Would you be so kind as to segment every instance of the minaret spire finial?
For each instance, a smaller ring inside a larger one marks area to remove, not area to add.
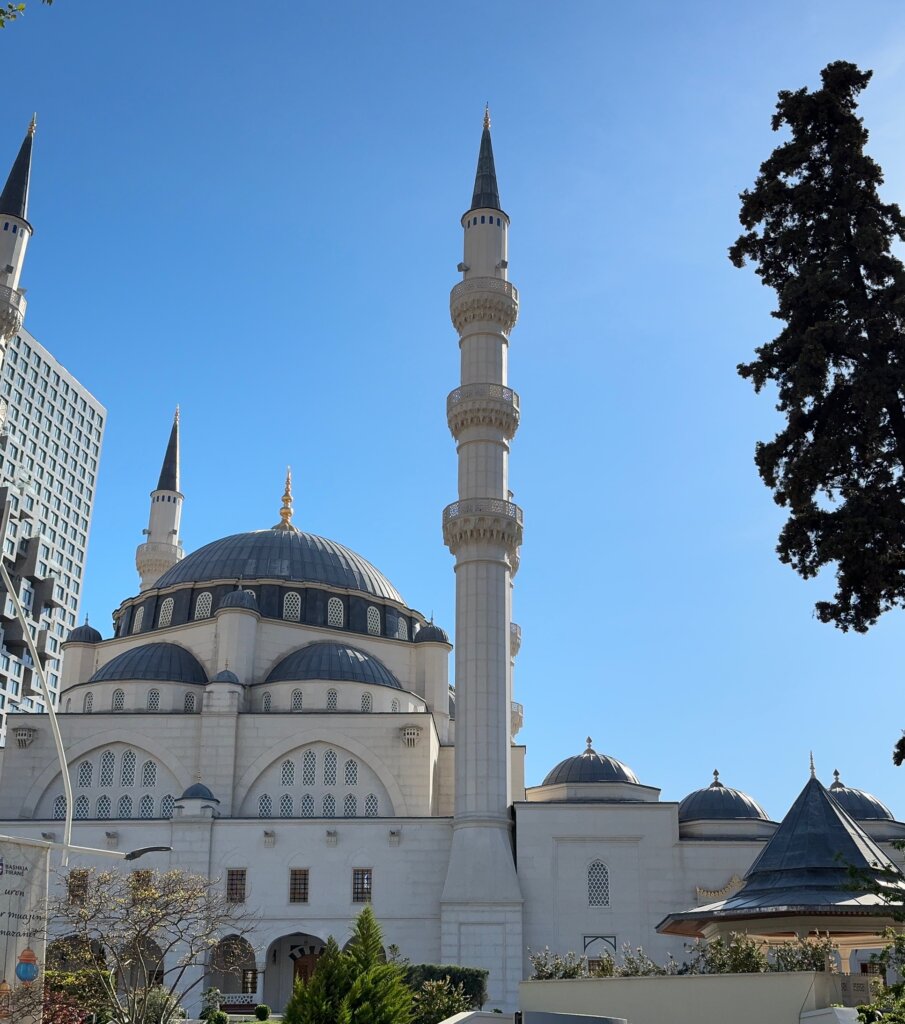
[[[491,127],[491,121],[489,107],[489,102],[485,104],[485,110],[483,120],[483,128],[488,131]]]
[[[282,506],[280,510],[280,521],[271,529],[298,532],[296,527],[292,524],[293,510],[292,480],[291,467],[287,465],[284,493],[282,497]]]
[[[33,137],[36,131],[37,120],[37,116],[36,112],[34,112],[28,129],[28,134]]]
[[[810,776],[812,779],[816,778],[816,773],[813,753],[811,750],[810,755]]]

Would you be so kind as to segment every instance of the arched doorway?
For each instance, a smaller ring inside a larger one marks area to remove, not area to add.
[[[264,1002],[276,1009],[285,1007],[292,993],[293,986],[297,980],[307,980],[314,971],[318,959],[324,949],[325,941],[317,936],[306,933],[293,933],[281,937],[273,941],[268,948],[266,956],[266,972],[264,982]]]
[[[259,1001],[258,971],[254,951],[248,940],[243,937],[234,934],[226,936],[218,942],[211,952],[211,969],[210,980],[204,987],[219,988],[222,994],[221,1008],[229,1013],[245,1013]]]

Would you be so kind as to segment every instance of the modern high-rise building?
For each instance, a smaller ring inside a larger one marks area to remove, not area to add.
[[[20,280],[25,250],[33,230],[27,218],[32,151],[35,126],[33,119],[0,197],[0,357],[2,361],[0,425],[0,546],[22,606],[33,621],[33,632],[52,694],[58,695],[63,639],[77,623],[85,560],[106,412],[92,394],[22,327],[26,304]],[[8,712],[42,710],[44,702],[23,633],[8,593],[0,595],[0,742],[5,741]]]

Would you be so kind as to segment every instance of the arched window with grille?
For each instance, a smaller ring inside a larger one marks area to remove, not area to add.
[[[323,809],[323,817],[335,817],[335,799],[330,793],[329,795],[324,796],[322,805]]]
[[[312,796],[307,793],[303,795],[300,806],[300,816],[302,817],[309,818],[314,817],[314,802]]]
[[[377,607],[372,605],[367,608],[367,630],[370,635],[380,635],[381,630],[380,617],[380,613]]]
[[[127,795],[120,796],[118,807],[118,817],[121,819],[131,819],[133,811],[132,798]]]
[[[52,814],[54,820],[61,820],[65,819],[66,813],[66,799],[64,795],[59,795],[54,799]]]
[[[400,707],[399,700],[394,698],[391,702],[391,712],[400,712]]]
[[[99,782],[101,787],[110,787],[114,785],[115,769],[115,756],[113,752],[108,750],[102,753],[100,763],[100,774]]]
[[[300,622],[301,614],[301,601],[300,594],[296,592],[285,592],[283,602],[283,620]]]
[[[350,786],[356,786],[358,783],[358,763],[353,758],[345,762],[344,770],[345,778],[345,785]]]
[[[342,627],[344,624],[344,610],[342,601],[338,598],[334,597],[329,599],[327,609],[327,625],[333,627]]]
[[[367,713],[371,713],[373,709],[373,699],[371,693],[364,693],[361,697],[361,711]]]
[[[594,860],[589,866],[587,874],[588,898],[588,906],[593,907],[610,907],[610,889],[609,872],[607,867],[601,860]]]
[[[111,801],[109,797],[104,795],[100,797],[99,796],[96,807],[96,817],[99,819],[109,819],[111,815]]]
[[[148,692],[147,701],[147,710],[150,712],[157,712],[160,708],[160,691],[156,689],[152,689]]]
[[[355,817],[357,814],[357,800],[354,794],[347,794],[344,801],[344,817]]]
[[[159,614],[158,623],[158,628],[165,628],[171,625],[174,606],[174,602],[173,598],[169,597],[162,602]]]
[[[196,600],[194,618],[196,620],[206,619],[211,616],[212,608],[212,595],[209,591],[199,594]]]
[[[91,762],[86,760],[81,762],[78,769],[78,784],[80,788],[88,788],[92,786],[93,780],[93,766]]]
[[[175,802],[173,796],[168,794],[163,797],[161,801],[161,818],[168,819],[172,818],[174,813],[174,806]]]
[[[271,817],[273,812],[273,806],[272,799],[269,794],[263,794],[259,799],[259,817]]]
[[[309,787],[314,786],[316,782],[316,756],[314,752],[309,750],[304,753],[302,764],[302,784]]]
[[[148,760],[143,764],[142,771],[142,787],[151,788],[157,786],[157,766],[154,761]]]
[[[408,624],[406,619],[400,616],[397,620],[397,631],[396,633],[397,639],[404,640],[408,640],[409,638]]]
[[[281,786],[293,786],[295,783],[295,765],[293,761],[286,759],[281,766]]]
[[[293,812],[293,797],[289,794],[282,794],[280,798],[280,817],[285,818],[291,817]]]
[[[337,754],[332,750],[327,750],[324,755],[323,784],[327,786],[331,786],[336,785],[337,771]]]
[[[264,692],[262,700],[262,709],[264,713],[270,713],[272,706],[272,700],[270,692]]]
[[[125,693],[121,688],[114,691],[112,698],[112,711],[117,712],[124,710],[125,698]]]
[[[374,794],[368,794],[365,801],[365,817],[378,817],[379,804],[377,796]]]
[[[74,815],[75,819],[83,820],[89,817],[90,810],[88,796],[82,795],[75,800]]]
[[[93,692],[89,691],[85,696],[83,702],[83,713],[93,713]]]
[[[329,689],[327,695],[326,709],[329,711],[336,711],[338,707],[338,695],[336,689]]]
[[[132,634],[136,634],[140,632],[142,628],[144,615],[144,606],[140,606],[136,611],[133,619]]]
[[[123,753],[121,765],[121,785],[124,787],[130,787],[134,785],[135,778],[136,758],[136,754],[131,750],[127,750]]]
[[[186,693],[184,697],[184,713],[194,713],[196,709],[195,695],[192,693]]]
[[[154,800],[150,795],[146,795],[141,798],[139,805],[139,818],[144,819],[152,819],[154,815]]]
[[[303,709],[303,692],[299,689],[297,689],[292,692],[291,701],[291,710],[294,712],[301,712]]]

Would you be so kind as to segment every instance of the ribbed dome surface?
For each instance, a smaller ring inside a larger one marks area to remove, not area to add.
[[[587,783],[616,782],[640,785],[639,780],[631,769],[614,758],[604,754],[599,754],[591,748],[589,739],[587,749],[579,755],[567,758],[554,767],[547,775],[542,785],[549,785],[571,783]]]
[[[234,535],[213,542],[188,555],[162,575],[155,585],[160,589],[178,584],[226,579],[241,580],[275,579],[318,583],[362,592],[381,598],[404,603],[400,594],[374,566],[353,551],[329,539],[293,530],[272,529]]]
[[[852,818],[858,821],[885,820],[894,820],[892,812],[877,798],[871,794],[861,790],[844,786],[839,777],[839,773],[835,771],[835,781],[830,787],[829,791],[832,796]]]
[[[219,803],[213,795],[208,787],[202,783],[197,782],[187,788],[180,798],[181,800],[186,799],[195,799],[210,800]]]
[[[207,683],[207,678],[203,667],[189,651],[175,644],[161,642],[148,644],[125,652],[113,658],[90,678],[89,682],[137,680],[170,681],[192,683]]]
[[[287,681],[318,680],[345,681],[384,686],[401,689],[400,684],[392,672],[375,657],[348,645],[330,642],[317,642],[302,648],[290,654],[276,665],[267,678],[268,683]]]
[[[210,682],[218,682],[234,684],[239,684],[239,680],[236,674],[229,670],[225,669],[217,673]]]
[[[218,609],[227,608],[237,608],[256,611],[258,610],[257,601],[254,594],[244,589],[236,589],[223,597],[219,604]]]
[[[433,623],[428,623],[421,628],[414,636],[414,642],[436,642],[449,643],[449,637],[445,630]]]
[[[738,790],[726,786],[719,781],[718,772],[714,772],[714,782],[707,787],[693,792],[684,798],[678,809],[679,822],[709,820],[769,820],[767,815],[758,803],[753,798]]]
[[[96,644],[102,642],[102,636],[100,632],[86,623],[73,629],[69,634],[66,642],[76,642]]]

